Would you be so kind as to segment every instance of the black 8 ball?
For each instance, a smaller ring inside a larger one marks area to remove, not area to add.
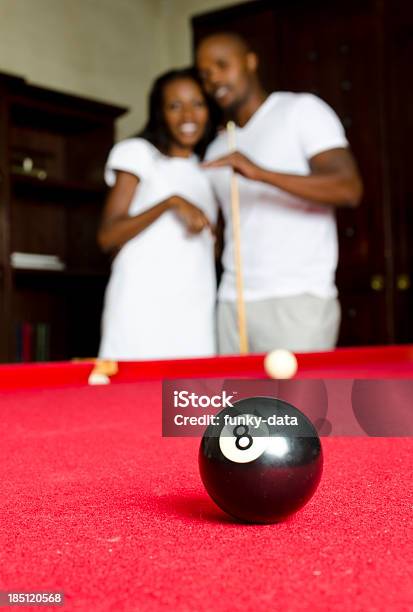
[[[240,400],[216,415],[219,424],[208,426],[201,441],[199,456],[199,465],[201,478],[209,495],[222,510],[239,520],[252,523],[273,523],[283,520],[304,506],[315,492],[321,478],[323,466],[322,448],[318,433],[308,418],[295,407],[281,400],[267,397],[255,397]]]

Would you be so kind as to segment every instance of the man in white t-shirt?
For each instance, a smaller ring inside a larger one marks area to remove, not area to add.
[[[269,95],[262,88],[257,73],[257,57],[239,35],[222,33],[209,36],[202,40],[197,49],[197,65],[206,90],[222,109],[225,119],[235,121],[236,152],[229,153],[227,132],[221,131],[208,149],[206,166],[223,213],[225,225],[222,280],[219,288],[218,319],[219,348],[221,353],[238,353],[239,347],[236,306],[236,276],[231,221],[231,171],[236,171],[238,178],[240,201],[241,247],[249,345],[252,352],[263,352],[278,348],[300,351],[326,350],[335,346],[339,330],[340,312],[335,281],[338,252],[334,208],[341,206],[357,206],[361,198],[362,184],[342,126],[334,111],[322,100],[311,94],[276,92]]]

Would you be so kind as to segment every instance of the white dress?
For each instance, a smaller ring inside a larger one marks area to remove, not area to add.
[[[164,213],[151,225],[124,245],[113,261],[110,279],[106,290],[102,320],[102,336],[99,354],[101,358],[117,360],[133,360],[207,356],[215,354],[215,310],[216,288],[214,253],[214,240],[209,229],[192,236],[173,210]],[[140,180],[129,209],[130,217],[139,214],[173,195],[179,195],[203,210],[213,224],[216,220],[216,204],[208,181],[195,156],[188,159],[166,157],[143,138],[131,138],[115,145],[110,153],[105,170],[105,180],[109,186],[114,186],[117,170],[135,174]]]

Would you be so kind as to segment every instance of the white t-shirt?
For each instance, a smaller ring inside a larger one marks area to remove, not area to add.
[[[241,244],[245,298],[250,301],[280,296],[291,296],[308,293],[323,297],[336,296],[335,273],[338,256],[337,236],[334,212],[329,205],[318,205],[261,182],[252,181],[237,174],[240,194]],[[310,171],[308,160],[315,155],[324,151],[348,146],[342,125],[333,110],[315,95],[277,92],[269,96],[244,127],[235,127],[236,148],[253,162],[266,169],[284,173],[308,175]],[[236,300],[236,286],[231,219],[230,171],[227,167],[208,171],[226,222],[223,261],[224,272],[219,291],[219,300]],[[212,160],[228,153],[228,142],[226,133],[222,131],[208,149],[206,159]]]
[[[106,292],[102,322],[102,339],[99,354],[103,359],[153,359],[213,355],[215,350],[214,313],[216,289],[213,237],[208,229],[196,235],[191,235],[173,210],[164,213],[151,225],[124,245],[113,261],[111,276]],[[171,158],[163,155],[152,145],[142,138],[132,138],[116,144],[110,153],[105,170],[105,180],[110,187],[115,184],[117,170],[129,172],[137,176],[140,180],[129,208],[129,215],[134,217],[173,195],[180,195],[203,210],[212,222],[216,222],[216,203],[205,172],[200,169],[197,158]]]

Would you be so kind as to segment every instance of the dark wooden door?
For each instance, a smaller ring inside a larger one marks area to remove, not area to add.
[[[340,260],[337,277],[343,314],[340,345],[377,344],[409,340],[406,323],[400,333],[395,321],[395,252],[402,243],[394,234],[394,211],[392,207],[394,184],[397,180],[395,171],[391,174],[390,155],[390,118],[386,56],[387,41],[384,29],[385,18],[383,2],[372,0],[333,2],[320,0],[309,3],[302,0],[288,0],[275,2],[255,2],[193,18],[194,41],[207,33],[227,29],[239,32],[247,37],[259,55],[267,89],[313,92],[328,102],[340,116],[363,175],[365,193],[361,207],[356,210],[339,210],[338,217]],[[406,227],[413,218],[405,219],[406,208],[403,202],[396,208]],[[408,293],[406,289],[399,310],[399,318],[406,309]],[[402,151],[392,150],[393,164],[401,171],[397,161]],[[412,253],[404,256],[400,269],[407,269]],[[393,86],[402,79],[403,67],[398,74],[393,73]],[[400,201],[406,197],[405,187],[401,186]],[[399,121],[397,112],[393,112],[392,124]],[[407,282],[407,272],[399,272],[405,275],[399,283]]]
[[[413,3],[401,1],[386,5],[385,19],[386,63],[386,98],[388,113],[388,156],[391,190],[391,223],[393,242],[394,325],[396,342],[413,342],[413,292],[412,283],[413,261],[413,188],[412,169],[413,155],[412,151],[413,129]]]

